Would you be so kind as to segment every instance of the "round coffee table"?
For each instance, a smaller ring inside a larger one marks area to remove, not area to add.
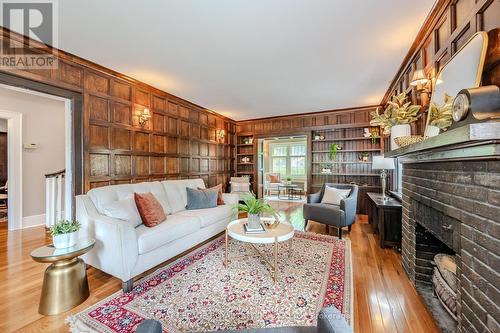
[[[230,260],[240,259],[239,258],[260,256],[271,268],[274,282],[276,283],[278,276],[278,254],[279,248],[278,243],[288,241],[289,256],[291,255],[293,238],[294,234],[294,229],[292,225],[287,223],[280,223],[276,228],[272,229],[265,228],[265,232],[261,233],[246,233],[244,227],[247,222],[246,218],[233,221],[228,224],[225,234],[225,253],[224,264],[227,269]],[[229,238],[230,237],[236,240],[250,244],[257,252],[255,255],[247,255],[229,258],[228,254]],[[254,244],[274,244],[273,257],[273,262],[270,261],[267,256],[258,249]],[[275,218],[260,218],[263,225],[267,222],[273,222]]]
[[[94,239],[87,238],[78,240],[77,244],[72,247],[61,249],[56,249],[52,244],[38,248],[31,253],[31,257],[38,262],[51,264],[45,271],[39,307],[39,313],[43,315],[52,315],[64,312],[80,304],[88,298],[89,292],[85,262],[77,257],[84,254],[92,249],[95,243]]]

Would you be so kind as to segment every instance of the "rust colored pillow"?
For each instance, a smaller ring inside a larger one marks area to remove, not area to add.
[[[212,190],[216,189],[218,190],[217,205],[225,205],[225,203],[223,199],[222,193],[222,184],[219,184],[211,188],[208,189]],[[198,190],[204,190],[206,189],[200,188],[198,186]]]
[[[166,216],[161,205],[157,199],[155,198],[153,194],[149,192],[150,193],[134,193],[135,202],[143,223],[147,227],[153,227],[157,225],[166,220]]]
[[[272,183],[278,183],[280,182],[278,176],[274,175],[269,175],[269,182]]]

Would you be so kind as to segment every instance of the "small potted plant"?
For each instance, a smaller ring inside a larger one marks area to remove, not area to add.
[[[411,129],[410,124],[416,121],[418,112],[422,106],[418,105],[412,105],[411,102],[406,102],[406,92],[393,96],[387,105],[384,112],[380,114],[378,109],[371,113],[371,117],[370,126],[381,126],[383,129],[383,134],[391,136],[391,150],[399,148],[394,139],[398,137],[407,136],[411,136]]]
[[[292,180],[292,177],[288,176],[286,178],[287,184],[291,184]]]
[[[452,123],[452,108],[453,98],[447,94],[445,94],[444,100],[444,104],[445,105],[441,106],[435,103],[431,103],[429,110],[429,122],[425,132],[424,136],[429,137],[435,136],[439,134],[441,130],[446,131],[448,127],[450,127]]]
[[[330,152],[329,150],[330,159],[333,160],[335,159],[339,150],[343,150],[342,149],[338,144],[334,143],[330,145]]]
[[[260,225],[260,217],[262,213],[269,213],[276,216],[276,211],[266,202],[262,199],[257,199],[253,194],[249,194],[242,197],[243,203],[239,203],[234,206],[240,211],[248,213],[248,227],[253,228],[258,228]]]
[[[76,221],[68,220],[62,220],[51,226],[50,231],[52,236],[53,242],[54,247],[59,249],[71,247],[75,245],[77,241],[77,233],[81,226],[79,222],[75,220]]]

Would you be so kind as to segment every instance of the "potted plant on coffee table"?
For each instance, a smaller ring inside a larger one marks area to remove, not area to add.
[[[249,194],[242,197],[243,203],[239,203],[234,206],[240,211],[248,213],[248,226],[251,228],[258,228],[260,225],[260,216],[264,213],[268,213],[274,215],[276,214],[276,211],[266,202],[262,199],[257,199],[253,194]]]
[[[59,249],[71,247],[75,245],[77,241],[77,233],[81,226],[78,221],[66,220],[61,220],[55,224],[50,228],[50,232],[52,236],[53,242],[54,247]]]
[[[381,126],[383,129],[383,134],[391,136],[391,150],[399,148],[394,139],[398,137],[407,136],[411,136],[411,129],[410,124],[416,121],[418,112],[422,106],[418,105],[412,105],[411,102],[406,102],[407,97],[405,92],[392,96],[391,100],[388,103],[383,113],[379,113],[379,109],[371,113],[371,117],[370,126]]]

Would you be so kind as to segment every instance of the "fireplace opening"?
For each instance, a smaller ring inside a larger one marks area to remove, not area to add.
[[[420,224],[416,222],[415,235],[415,279],[417,291],[420,293],[441,329],[444,333],[456,331],[457,324],[456,320],[457,304],[457,288],[459,287],[456,275],[456,269],[457,257],[454,251]]]

